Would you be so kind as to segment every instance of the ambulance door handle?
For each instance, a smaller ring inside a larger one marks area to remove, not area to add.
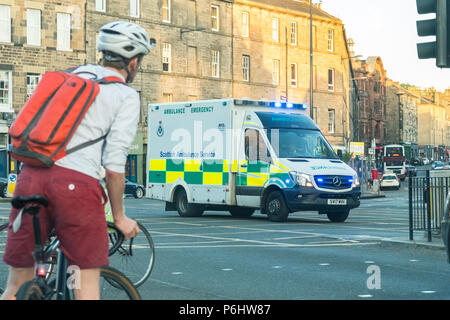
[[[248,167],[246,163],[242,164],[241,163],[241,168],[247,168]]]

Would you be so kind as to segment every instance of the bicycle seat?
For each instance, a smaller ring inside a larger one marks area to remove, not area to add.
[[[16,209],[20,209],[24,207],[28,204],[33,204],[42,205],[46,207],[48,206],[48,199],[42,195],[38,194],[34,194],[36,195],[28,196],[17,196],[13,198],[11,202],[12,206]]]

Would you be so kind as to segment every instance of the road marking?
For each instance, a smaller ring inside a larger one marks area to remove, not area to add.
[[[432,291],[431,290],[427,291],[421,291],[421,293],[426,294],[431,294],[436,293],[436,291]]]
[[[275,265],[277,266],[272,266],[273,269],[280,269],[283,267],[281,266]]]
[[[358,297],[363,298],[370,298],[374,296],[372,295],[366,294],[368,295],[358,295]]]
[[[184,273],[182,272],[173,272],[170,274],[175,275],[180,275]]]
[[[327,263],[321,263],[318,265],[323,266],[328,266],[331,264]]]
[[[234,269],[229,268],[226,268],[222,269],[222,271],[231,271]]]

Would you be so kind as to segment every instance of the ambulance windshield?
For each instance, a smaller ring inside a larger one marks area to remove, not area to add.
[[[262,123],[267,133],[268,138],[274,150],[280,158],[303,159],[301,158],[312,159],[339,159],[339,158],[313,121],[305,115],[299,114],[267,113],[269,112],[256,112]]]
[[[277,154],[279,158],[288,158],[299,159],[303,158],[312,159],[339,159],[337,155],[321,133],[321,131],[304,129],[280,129],[272,128],[267,130],[267,135],[273,148]]]

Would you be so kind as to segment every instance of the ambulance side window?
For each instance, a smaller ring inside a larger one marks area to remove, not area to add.
[[[261,161],[269,163],[271,162],[270,156],[268,156],[268,150],[263,138],[260,133],[260,132],[254,129],[247,129],[245,133],[245,151],[246,159],[251,162]]]

